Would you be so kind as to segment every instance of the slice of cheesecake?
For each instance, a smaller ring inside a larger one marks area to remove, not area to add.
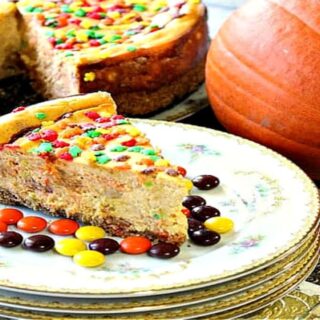
[[[156,240],[180,244],[187,239],[187,219],[181,211],[181,200],[190,190],[190,182],[180,174],[180,168],[170,165],[169,161],[163,158],[159,150],[153,147],[147,137],[127,119],[116,113],[116,106],[108,93],[96,93],[50,101],[25,108],[17,108],[13,113],[0,117],[0,203],[24,205],[35,210],[40,210],[56,216],[64,216],[102,227],[113,236],[144,235]]]

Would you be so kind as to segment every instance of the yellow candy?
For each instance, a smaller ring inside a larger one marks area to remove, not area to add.
[[[56,243],[55,249],[59,254],[67,256],[73,256],[79,252],[86,250],[86,244],[82,241],[78,239],[69,238],[67,239],[63,239]]]
[[[101,117],[106,117],[106,118],[111,116],[111,114],[105,111],[100,111],[99,113]]]
[[[96,129],[95,131],[100,133],[103,134],[109,134],[110,132],[110,130],[101,128]]]
[[[96,157],[93,152],[90,151],[86,151],[81,154],[81,158],[77,158],[76,160],[80,161],[78,162],[83,162],[88,161],[86,162],[92,163],[96,162]]]
[[[97,251],[87,250],[86,250],[76,254],[73,258],[74,262],[79,265],[83,267],[96,267],[102,265],[105,261],[105,256],[101,253]]]
[[[89,38],[88,39],[88,35],[85,32],[80,30],[81,31],[77,31],[76,34],[76,38],[78,42],[87,42]]]
[[[115,11],[110,11],[112,12],[108,12],[108,16],[113,19],[116,19],[120,17],[121,15],[119,12]]]
[[[214,217],[207,219],[204,223],[204,225],[208,230],[216,232],[220,234],[223,234],[232,231],[234,227],[234,224],[232,220],[226,217]]]
[[[43,8],[46,9],[51,9],[56,7],[57,5],[56,3],[50,2],[45,2],[42,0],[41,1],[43,5]]]
[[[81,22],[80,26],[86,29],[89,29],[94,26],[94,23],[92,21],[85,19]]]
[[[54,124],[54,121],[44,121],[41,123],[43,128],[44,127],[50,126]]]
[[[184,179],[186,188],[190,191],[193,187],[193,183],[188,179]]]
[[[92,143],[92,139],[91,139],[88,137],[80,136],[75,139],[75,143],[81,148],[85,148],[88,145]]]
[[[158,160],[153,164],[156,166],[162,167],[166,167],[170,165],[169,161],[164,159],[160,159]]]
[[[104,229],[101,228],[96,226],[83,226],[85,227],[81,227],[76,231],[75,235],[78,239],[86,241],[93,241],[97,239],[102,238],[105,236],[105,232]]]
[[[133,137],[139,136],[141,133],[142,132],[138,129],[134,127],[128,127],[126,130],[127,133]]]
[[[84,81],[87,82],[91,82],[95,80],[96,76],[94,72],[87,72],[89,73],[85,73],[84,76]]]
[[[136,17],[136,14],[134,13],[129,13],[123,16],[123,20],[130,20],[132,18]]]

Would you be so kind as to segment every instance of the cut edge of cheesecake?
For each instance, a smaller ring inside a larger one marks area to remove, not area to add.
[[[0,203],[26,206],[32,209],[46,212],[54,216],[62,216],[79,220],[85,223],[101,226],[112,236],[144,235],[153,240],[181,244],[187,239],[187,218],[181,211],[183,197],[187,195],[190,189],[190,182],[179,173],[178,167],[171,165],[151,144],[148,138],[127,119],[116,114],[116,107],[110,95],[105,92],[89,94],[54,100],[32,106],[4,116],[0,118],[0,199]],[[35,141],[34,136],[43,136],[50,131],[58,133],[58,138],[54,141],[46,141],[44,137]],[[55,148],[57,140],[70,145]],[[106,120],[94,120],[96,113]],[[66,138],[71,131],[78,132],[73,136]],[[46,153],[42,153],[44,146],[49,147]]]

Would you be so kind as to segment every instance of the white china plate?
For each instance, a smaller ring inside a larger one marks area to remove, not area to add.
[[[29,252],[20,248],[8,249],[0,248],[0,288],[40,294],[61,296],[65,294],[71,297],[93,297],[97,294],[106,296],[123,297],[137,294],[143,296],[186,290],[191,286],[220,283],[230,276],[236,277],[249,270],[254,270],[271,262],[304,240],[317,221],[319,208],[318,193],[314,185],[298,167],[279,155],[254,143],[222,132],[185,125],[147,120],[134,120],[135,124],[148,134],[155,145],[162,148],[164,155],[174,163],[187,168],[189,178],[201,174],[212,174],[220,177],[221,185],[212,191],[192,191],[207,198],[207,203],[218,208],[224,216],[232,218],[235,223],[235,231],[223,237],[218,245],[211,247],[198,247],[187,242],[183,246],[180,253],[176,258],[166,261],[151,258],[146,255],[134,256],[117,253],[108,257],[104,266],[96,269],[86,269],[73,264],[72,259],[61,256],[54,252],[39,254]],[[36,214],[30,210],[23,209],[26,214]]]

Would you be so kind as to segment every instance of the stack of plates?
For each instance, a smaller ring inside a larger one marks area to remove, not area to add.
[[[293,289],[311,273],[319,258],[319,203],[317,189],[301,170],[282,157],[267,149],[242,139],[216,131],[171,123],[139,120],[135,122],[154,142],[162,148],[166,157],[187,168],[190,178],[199,174],[213,174],[219,177],[222,183],[216,190],[192,192],[203,196],[209,204],[218,208],[223,216],[229,217],[235,221],[235,231],[224,236],[220,243],[212,247],[199,247],[187,242],[181,249],[181,253],[173,259],[165,261],[145,256],[131,256],[119,253],[108,256],[106,264],[98,269],[85,269],[75,265],[71,259],[60,256],[55,252],[39,254],[29,252],[20,248],[10,249],[0,249],[0,316],[12,319],[146,319],[189,319],[202,318],[225,319],[237,317],[257,310],[275,301]],[[36,214],[24,209],[26,214]]]

